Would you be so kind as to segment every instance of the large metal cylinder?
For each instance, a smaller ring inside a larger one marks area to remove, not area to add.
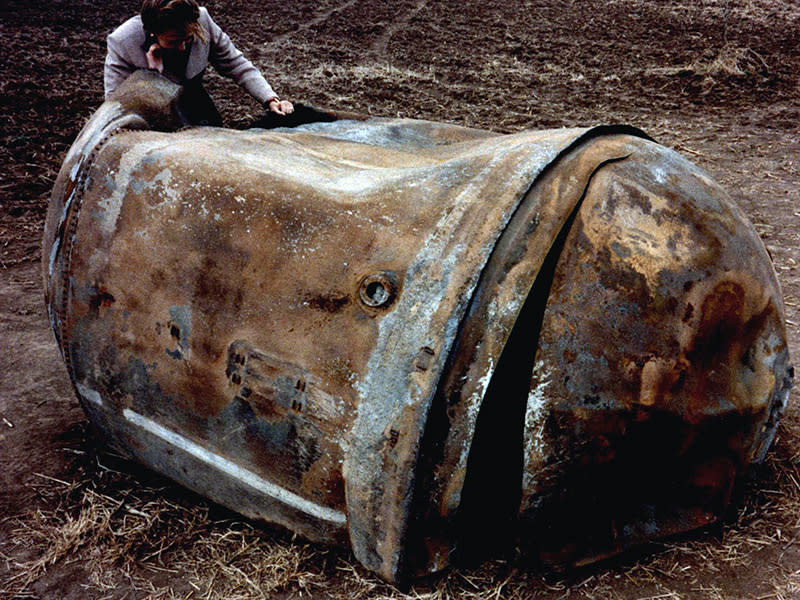
[[[781,293],[767,253],[743,214],[703,172],[630,126],[498,134],[445,124],[399,119],[341,120],[276,131],[199,128],[179,130],[178,87],[151,73],[138,73],[98,110],[70,150],[55,186],[44,238],[44,276],[51,321],[78,398],[93,424],[113,447],[247,517],[279,523],[315,541],[350,542],[360,562],[392,582],[444,568],[458,552],[518,543],[554,565],[580,564],[654,538],[704,525],[723,514],[738,476],[767,451],[791,384]]]

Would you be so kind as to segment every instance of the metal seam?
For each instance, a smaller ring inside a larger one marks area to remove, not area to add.
[[[69,207],[63,232],[62,243],[62,250],[64,257],[64,264],[62,271],[61,305],[59,309],[59,323],[60,327],[59,338],[61,352],[73,387],[77,390],[70,353],[68,351],[68,343],[66,333],[67,312],[70,298],[70,281],[72,274],[72,256],[83,197],[90,170],[96,156],[110,140],[110,139],[119,133],[130,131],[125,127],[120,127],[105,134],[97,143],[86,158],[82,162],[75,180],[74,192],[75,196]]]

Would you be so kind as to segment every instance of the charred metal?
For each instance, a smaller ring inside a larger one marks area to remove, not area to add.
[[[51,323],[77,395],[92,422],[113,447],[194,490],[253,519],[276,522],[316,542],[350,543],[360,562],[393,583],[442,569],[454,561],[518,547],[558,568],[584,564],[644,542],[706,525],[722,516],[745,469],[765,458],[792,385],[780,288],[763,243],[723,190],[698,168],[633,128],[622,126],[499,134],[445,124],[403,119],[341,119],[280,130],[185,129],[175,108],[181,89],[152,72],[132,76],[93,116],[67,154],[53,192],[44,238],[43,269]]]

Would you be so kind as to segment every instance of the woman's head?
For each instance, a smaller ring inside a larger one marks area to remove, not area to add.
[[[183,39],[187,41],[193,38],[205,39],[205,32],[198,22],[200,10],[196,0],[144,0],[140,12],[143,25],[146,31],[159,37],[164,36],[176,40]]]

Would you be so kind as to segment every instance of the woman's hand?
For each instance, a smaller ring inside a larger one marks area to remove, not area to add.
[[[283,100],[284,101],[280,100],[276,97],[271,99],[268,104],[268,107],[270,111],[280,115],[287,115],[291,114],[295,110],[291,102]]]
[[[157,70],[159,73],[163,73],[163,60],[161,55],[162,49],[160,45],[156,42],[151,45],[146,55],[148,68]]]

